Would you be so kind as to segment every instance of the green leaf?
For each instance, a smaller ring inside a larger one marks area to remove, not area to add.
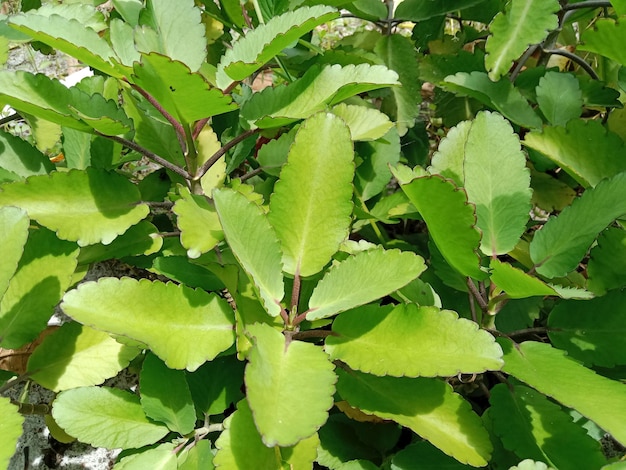
[[[358,94],[388,86],[399,85],[397,74],[383,66],[366,64],[341,66],[337,64],[322,67],[316,66],[309,69],[302,77],[287,85],[280,85],[276,87],[268,87],[259,93],[255,93],[242,109],[242,117],[250,121],[254,121],[257,126],[262,128],[277,127],[289,124],[298,120],[307,118],[317,112],[325,110],[328,105],[332,105]]]
[[[211,360],[234,343],[234,315],[228,303],[216,295],[170,283],[151,282],[144,279],[139,281],[129,278],[103,278],[97,282],[85,283],[65,295],[61,308],[76,320],[99,329],[144,343],[171,368],[194,370],[207,360]]]
[[[162,361],[152,354],[147,354],[143,362],[139,383],[141,394],[141,406],[147,416],[153,420],[165,423],[169,429],[182,435],[190,433],[194,428],[196,420],[196,415],[190,391],[185,378],[185,372],[168,368]]]
[[[499,370],[502,366],[502,351],[489,333],[478,329],[477,324],[466,319],[459,319],[455,312],[434,307],[419,307],[413,304],[400,304],[394,308],[374,306],[366,306],[342,313],[334,320],[332,329],[336,336],[326,337],[325,348],[332,360],[340,359],[354,369],[379,376],[414,377],[454,376],[460,373],[481,373],[488,370]]]
[[[573,358],[578,359],[589,365],[595,365],[609,367],[626,364],[626,325],[624,320],[626,316],[626,295],[621,291],[617,290],[610,292],[604,296],[584,302],[571,301],[561,302],[551,311],[548,322],[548,332],[553,345],[558,348],[566,350]]]
[[[429,233],[436,246],[449,264],[463,275],[479,279],[485,278],[485,274],[479,269],[479,258],[476,252],[479,245],[481,236],[476,227],[476,218],[473,207],[468,204],[466,193],[458,188],[450,181],[436,175],[417,178],[408,184],[401,186],[404,192],[422,216],[428,227]]]
[[[531,185],[533,192],[532,203],[537,205],[542,209],[548,212],[561,211],[567,206],[571,204],[576,195],[576,193],[570,186],[546,173],[539,172],[531,169]]]
[[[303,7],[273,18],[266,23],[259,26],[244,36],[240,37],[222,57],[217,70],[217,83],[220,88],[225,89],[234,81],[240,81],[252,74],[293,42],[316,27],[339,16],[338,12],[333,8],[321,5],[312,7]]]
[[[498,111],[513,122],[521,126],[533,129],[542,127],[542,121],[519,91],[509,80],[503,79],[496,82],[491,81],[486,73],[477,71],[469,73],[462,72],[446,77],[441,86],[458,94],[469,96]]]
[[[524,145],[540,152],[552,160],[581,184],[586,187],[597,185],[602,179],[612,177],[618,173],[626,170],[626,151],[623,140],[617,135],[607,130],[600,122],[593,120],[574,119],[569,121],[566,128],[545,126],[542,132],[534,131],[526,134],[524,138]]]
[[[498,13],[489,25],[490,35],[487,40],[485,47],[487,54],[485,58],[485,63],[490,79],[496,81],[508,72],[514,61],[519,58],[529,45],[542,42],[551,30],[556,29],[559,25],[557,14],[561,8],[558,0],[513,0],[508,3],[505,12]]]
[[[139,19],[140,14],[142,7],[142,0],[113,0],[113,4],[117,13],[123,18],[126,23],[129,23],[131,27],[137,26]]]
[[[626,413],[626,385],[598,375],[567,356],[565,352],[554,348],[547,344],[529,341],[515,346],[510,340],[499,338],[498,343],[503,347],[505,363],[503,371],[513,376],[568,407],[573,408],[611,434],[619,443],[626,444],[626,429],[623,425],[623,417]],[[599,395],[602,400],[596,400]],[[588,393],[593,390],[593,394]]]
[[[440,16],[475,5],[484,0],[426,0],[406,0],[399,4],[394,16],[395,18],[417,22]]]
[[[354,156],[349,130],[343,121],[330,113],[319,113],[308,119],[299,129],[289,152],[287,163],[282,169],[270,200],[269,221],[275,230],[283,250],[282,262],[286,273],[305,277],[317,274],[328,262],[348,235],[352,210],[352,182],[354,175]],[[326,151],[320,152],[320,147]]]
[[[566,73],[562,73],[549,71],[540,79],[539,84],[536,90],[537,96],[537,100],[540,109],[550,124],[557,126],[564,126],[572,119],[579,118],[582,112],[583,100],[583,95],[578,81],[573,75]]]
[[[606,461],[602,454],[599,443],[586,433],[585,429],[574,423],[570,415],[543,395],[530,388],[523,386],[515,386],[511,388],[504,384],[497,384],[491,391],[490,401],[491,405],[490,412],[495,432],[502,440],[506,448],[514,451],[522,459],[530,458],[545,462],[557,469],[600,468]]]
[[[9,462],[12,456],[16,451],[18,440],[22,433],[22,426],[25,418],[19,413],[17,407],[11,403],[10,399],[5,397],[0,397],[0,414],[3,418],[0,421],[0,435],[2,435],[2,440],[0,444],[0,466],[9,469]]]
[[[284,296],[284,284],[282,274],[281,250],[279,240],[262,209],[254,203],[249,201],[244,195],[228,188],[224,188],[213,193],[217,211],[228,243],[239,262],[252,279],[269,314],[275,317],[279,315],[281,310],[280,303]]]
[[[626,65],[626,52],[622,46],[626,40],[626,27],[623,22],[608,18],[599,18],[593,25],[593,29],[587,29],[582,33],[581,38],[582,44],[577,45],[577,50],[593,52],[611,59],[622,65]]]
[[[28,360],[27,370],[31,378],[44,387],[57,392],[75,387],[101,384],[104,380],[114,376],[128,365],[133,358],[139,353],[139,349],[118,343],[106,333],[91,329],[75,322],[70,322],[63,325],[51,335],[46,336],[42,343],[37,347]]]
[[[215,208],[204,196],[196,195],[192,195],[188,189],[181,187],[179,191],[181,198],[177,200],[173,208],[173,212],[177,215],[177,225],[181,232],[180,242],[187,250],[188,257],[193,259],[198,258],[201,254],[209,252],[225,237]]]
[[[4,228],[0,241],[0,300],[8,288],[11,279],[16,271],[28,237],[28,231],[30,222],[26,213],[17,207],[8,207],[0,208],[0,227]]]
[[[538,296],[557,295],[554,289],[537,278],[529,275],[523,271],[497,259],[492,259],[490,263],[491,272],[491,281],[499,288],[505,292],[509,298],[516,299]]]
[[[146,417],[141,407],[139,397],[131,392],[105,387],[90,386],[71,389],[60,393],[53,402],[52,415],[56,422],[69,434],[84,442],[96,447],[119,448],[136,448],[155,443],[166,435],[169,431],[166,426],[154,423]]]
[[[100,94],[96,93],[91,95],[84,92],[77,88],[70,88],[70,101],[69,108],[74,116],[84,122],[96,131],[105,135],[115,135],[127,133],[131,129],[132,125],[130,120],[122,109],[118,107],[117,103],[112,100],[108,100]]]
[[[54,312],[54,308],[70,285],[77,263],[78,248],[75,244],[60,240],[50,231],[41,228],[30,233],[16,271],[10,281],[7,289],[0,302],[0,347],[15,349],[36,338]]]
[[[482,425],[480,418],[473,412],[468,402],[452,391],[451,386],[441,380],[428,378],[410,378],[378,377],[353,371],[349,372],[337,369],[339,380],[337,384],[337,392],[353,406],[366,413],[389,419],[409,428],[458,461],[475,466],[486,466],[492,449],[487,432]]]
[[[24,182],[16,182],[2,186],[0,194],[0,206],[13,205],[24,209],[31,219],[56,232],[60,238],[77,242],[81,246],[97,243],[109,244],[119,235],[148,215],[149,209],[146,204],[141,204],[139,190],[126,178],[116,173],[89,168],[84,171],[55,172],[49,175],[31,176]]]
[[[213,453],[211,449],[211,443],[207,440],[202,440],[197,442],[191,448],[187,447],[180,453],[178,455],[178,470],[214,470],[213,459]]]
[[[360,252],[331,267],[314,289],[309,301],[309,312],[306,318],[311,321],[332,316],[338,313],[363,305],[381,298],[403,287],[422,273],[426,268],[423,258],[410,252],[402,252],[396,249],[386,250],[377,248]]]
[[[254,344],[248,355],[249,362],[245,372],[245,380],[247,399],[254,416],[254,421],[266,446],[271,447],[278,445],[284,447],[294,445],[300,441],[313,435],[327,420],[329,410],[333,404],[334,385],[337,379],[333,371],[334,366],[322,349],[312,344],[294,340],[287,342],[286,337],[280,332],[267,325],[255,324],[247,328]]]
[[[364,202],[381,193],[387,186],[391,180],[392,174],[390,168],[396,166],[399,162],[401,155],[401,144],[397,129],[391,129],[385,136],[373,142],[359,143],[356,146],[356,153],[364,161],[357,167],[354,184],[357,193]]]
[[[551,217],[541,230],[537,231],[530,245],[530,254],[533,262],[538,265],[536,271],[540,274],[550,278],[563,276],[575,268],[584,256],[598,234],[615,219],[626,214],[626,172],[619,174],[608,180],[601,181],[595,188],[588,189],[569,206],[564,209],[558,217]]]
[[[174,443],[166,443],[154,448],[153,447],[138,453],[125,456],[115,464],[115,470],[141,470],[145,469],[158,470],[175,470],[178,468],[177,463],[177,455],[174,449]]]
[[[23,178],[34,175],[46,174],[53,170],[54,166],[47,157],[22,139],[13,135],[0,130],[0,168],[10,171]]]
[[[393,456],[391,463],[391,470],[460,470],[467,469],[467,466],[448,456],[432,445],[427,442],[423,441],[409,445]]]
[[[157,48],[149,49],[142,47],[140,30],[136,30],[135,40],[139,43],[137,49],[143,53],[156,52],[161,53],[169,57],[173,60],[180,61],[193,71],[197,71],[206,58],[206,46],[205,27],[202,21],[200,9],[196,7],[193,0],[178,0],[174,2],[167,0],[148,0],[140,18],[142,24],[147,25],[153,29]]]
[[[83,170],[91,166],[91,144],[92,136],[91,134],[63,126],[62,129],[63,155],[68,168],[73,169],[79,169]]]
[[[342,119],[348,127],[353,141],[369,141],[379,139],[385,135],[393,125],[388,116],[373,108],[368,108],[364,106],[341,104],[332,107],[331,112]]]
[[[207,291],[219,291],[225,288],[223,282],[208,268],[194,263],[186,256],[159,256],[153,259],[151,271],[164,276],[177,282],[193,288],[199,287]]]
[[[142,54],[141,61],[134,64],[131,81],[151,95],[168,112],[177,120],[183,123],[191,123],[197,120],[231,111],[237,107],[232,101],[231,97],[223,94],[220,90],[213,88],[200,73],[192,73],[189,67],[181,62],[156,53]]]
[[[602,233],[597,240],[597,245],[591,249],[589,261],[587,266],[588,278],[588,288],[595,293],[602,296],[608,290],[614,289],[626,285],[626,233],[623,229],[619,229],[614,227],[610,227]]]

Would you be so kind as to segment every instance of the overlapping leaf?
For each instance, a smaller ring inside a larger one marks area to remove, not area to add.
[[[397,74],[383,66],[366,64],[341,66],[337,64],[321,67],[317,66],[309,69],[302,77],[287,85],[281,85],[274,88],[267,88],[253,96],[242,109],[242,116],[251,121],[261,128],[282,126],[308,117],[330,105],[338,103],[352,96],[372,90],[395,85],[399,85]]]
[[[557,126],[564,126],[572,119],[577,118],[582,114],[583,96],[578,80],[572,74],[553,72],[547,72],[540,80],[536,89],[537,99],[540,109],[550,124]]]
[[[278,237],[261,208],[254,203],[249,201],[243,194],[230,189],[224,188],[213,193],[217,211],[227,240],[237,259],[244,269],[251,277],[269,314],[273,316],[279,316],[281,309],[280,303],[284,296],[284,284],[282,274],[282,254]]]
[[[77,119],[81,119],[85,123],[98,132],[107,135],[114,135],[123,134],[127,132],[131,129],[132,125],[130,120],[122,109],[118,107],[114,101],[105,99],[101,94],[95,93],[90,95],[75,87],[70,89],[70,101],[69,108]]]
[[[22,255],[28,236],[28,230],[30,222],[26,213],[20,209],[11,206],[0,208],[0,227],[4,228],[0,241],[0,299],[2,298],[9,284],[11,278],[14,274],[18,266],[18,263]]]
[[[216,295],[174,284],[130,279],[103,278],[97,282],[84,283],[77,289],[69,292],[65,295],[62,305],[64,311],[78,321],[104,331],[127,337],[145,344],[171,368],[194,370],[207,360],[211,360],[221,352],[229,348],[234,343],[234,315],[228,303]]]
[[[373,108],[368,108],[364,106],[348,105],[342,103],[331,108],[331,112],[339,117],[345,122],[349,129],[353,141],[369,141],[378,139],[384,136],[393,124],[386,115]]]
[[[491,276],[491,281],[513,299],[525,298],[535,296],[557,295],[554,289],[539,279],[529,275],[523,271],[514,267],[507,263],[502,262],[497,259],[492,259],[490,266],[492,271]]]
[[[520,57],[529,45],[543,41],[550,31],[558,28],[558,19],[556,13],[561,9],[558,0],[513,0],[507,4],[506,12],[497,14],[489,25],[490,34],[485,46],[487,53],[485,57],[485,64],[491,79],[495,81],[507,73],[511,67],[514,60]]]
[[[181,243],[187,250],[187,255],[191,258],[197,258],[202,254],[207,252],[214,248],[225,237],[215,208],[205,197],[197,195],[192,195],[186,188],[180,188],[181,199],[177,200],[173,208],[173,212],[177,215],[177,225],[181,232]]]
[[[337,358],[354,369],[380,376],[415,377],[453,376],[462,373],[476,373],[500,369],[502,365],[502,352],[491,335],[478,329],[477,324],[465,319],[459,319],[457,314],[449,310],[440,310],[435,307],[419,307],[414,304],[401,304],[393,308],[386,306],[367,306],[344,312],[333,321],[333,332],[337,335],[326,338],[325,348],[333,360]]]
[[[141,469],[168,470],[176,470],[183,467],[177,467],[177,455],[174,449],[174,444],[168,442],[135,454],[126,455],[119,460],[115,465],[115,470],[137,470]]]
[[[356,254],[333,266],[316,286],[309,300],[309,312],[306,317],[309,321],[328,317],[373,301],[383,297],[403,287],[422,273],[426,268],[423,258],[410,252],[402,252],[398,250],[385,250],[376,248]]]
[[[0,397],[0,414],[3,418],[0,422],[0,433],[3,437],[0,443],[0,465],[9,469],[9,462],[12,456],[16,451],[18,440],[22,433],[22,426],[25,418],[19,413],[17,407],[11,403],[10,399],[5,397]]]
[[[584,31],[581,38],[582,44],[577,46],[578,50],[593,52],[611,59],[622,65],[626,65],[626,51],[622,46],[626,40],[626,26],[623,21],[618,21],[608,18],[599,18],[594,24],[593,29],[588,29]]]
[[[47,175],[29,177],[25,182],[16,182],[2,186],[0,194],[0,206],[14,205],[24,209],[31,219],[56,232],[60,238],[75,241],[81,246],[102,242],[104,244],[110,243],[119,235],[148,215],[149,209],[147,205],[141,204],[139,191],[128,179],[116,173],[89,168],[84,171],[57,172]]]
[[[626,214],[626,172],[619,174],[608,180],[601,181],[595,188],[590,188],[571,205],[564,209],[558,217],[552,217],[535,235],[530,245],[530,253],[532,260],[537,266],[538,273],[550,278],[563,276],[575,268],[586,253],[600,231],[607,227],[614,219]]]
[[[454,392],[448,384],[437,379],[425,378],[410,378],[378,377],[354,371],[348,372],[338,369],[339,380],[337,384],[338,393],[352,405],[366,413],[389,419],[409,428],[458,461],[475,466],[485,466],[489,460],[492,448],[487,431],[483,428],[480,418],[472,411],[468,402]]]
[[[13,135],[0,130],[0,147],[2,150],[0,153],[0,168],[10,171],[23,178],[33,175],[50,173],[54,168],[54,166],[47,157],[22,139]]]
[[[527,341],[515,346],[509,339],[497,339],[503,349],[505,363],[503,371],[513,376],[568,407],[573,408],[611,434],[619,442],[626,443],[626,429],[623,425],[622,416],[626,415],[626,385],[598,375],[567,356],[565,352],[554,348],[548,344]],[[579,385],[585,383],[585,388]],[[589,390],[595,390],[592,395]],[[596,400],[599,395],[602,400]]]
[[[367,201],[381,193],[386,188],[390,181],[392,176],[390,169],[398,164],[401,156],[401,144],[397,129],[393,128],[382,137],[376,141],[357,144],[355,149],[359,157],[363,160],[357,168],[354,183],[357,193],[363,201]]]
[[[587,266],[588,278],[588,286],[590,290],[598,294],[603,294],[608,290],[617,288],[626,285],[626,230],[610,227],[601,234],[597,241],[597,245],[593,247],[590,253],[590,258]]]
[[[301,126],[289,151],[287,163],[282,169],[270,200],[270,209],[268,217],[281,243],[283,268],[286,273],[309,276],[321,271],[338,249],[341,242],[347,238],[351,221],[354,168],[354,154],[349,130],[343,121],[330,113],[320,113],[311,117]]]

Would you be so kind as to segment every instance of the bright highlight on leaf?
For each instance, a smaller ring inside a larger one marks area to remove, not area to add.
[[[225,237],[214,205],[208,201],[206,197],[199,195],[192,195],[188,189],[181,187],[179,192],[182,198],[177,200],[173,208],[173,212],[177,215],[177,225],[181,232],[181,243],[187,250],[188,257],[194,259],[211,250]]]
[[[0,240],[0,299],[2,298],[9,284],[11,278],[17,269],[19,261],[22,255],[28,236],[28,230],[30,222],[26,213],[22,210],[18,208],[9,206],[0,209],[0,227],[4,228]]]

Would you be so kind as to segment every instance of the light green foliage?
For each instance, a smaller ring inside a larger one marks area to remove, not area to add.
[[[569,120],[574,119],[579,117],[582,111],[583,101],[583,96],[577,79],[572,75],[553,72],[548,72],[540,80],[536,90],[539,107],[549,123],[555,126],[565,126]]]
[[[140,453],[127,456],[122,458],[115,466],[115,470],[139,470],[148,468],[156,470],[175,470],[178,468],[176,454],[173,450],[173,444],[167,443]]]
[[[24,417],[19,414],[16,406],[11,403],[9,398],[0,397],[0,413],[3,417],[0,423],[0,433],[3,437],[0,443],[0,464],[8,469],[9,460],[15,451],[18,440],[22,432],[22,425],[24,421]]]
[[[604,294],[608,290],[620,287],[626,285],[626,232],[620,228],[610,227],[601,233],[597,240],[597,244],[591,249],[588,267],[588,286],[590,290],[599,295]]]
[[[181,199],[176,202],[173,208],[173,212],[178,216],[178,226],[181,231],[181,245],[187,249],[187,256],[192,259],[196,258],[212,249],[225,237],[214,205],[203,196],[199,195],[193,195],[185,188],[180,188]]]
[[[364,106],[348,105],[342,103],[333,107],[331,112],[342,119],[348,127],[353,141],[369,141],[378,139],[384,136],[393,125],[388,116],[372,108],[368,108]]]
[[[582,44],[579,49],[597,53],[613,60],[622,65],[626,65],[626,51],[620,46],[626,38],[626,28],[623,23],[608,18],[604,18],[594,23],[593,28],[586,30],[582,37]]]
[[[4,228],[0,244],[0,299],[1,299],[9,285],[10,280],[13,276],[18,266],[18,263],[22,255],[28,236],[29,219],[27,215],[23,210],[8,206],[0,209],[0,226]]]
[[[32,175],[49,173],[54,167],[47,157],[21,139],[6,132],[0,131],[0,146],[3,150],[0,153],[0,167],[6,171],[16,175],[16,179],[21,179]]]
[[[537,278],[529,275],[523,271],[510,265],[510,264],[501,262],[497,259],[493,259],[490,264],[491,271],[492,270],[490,279],[495,285],[506,293],[508,297],[513,299],[537,296],[556,295],[555,290],[548,285]]]

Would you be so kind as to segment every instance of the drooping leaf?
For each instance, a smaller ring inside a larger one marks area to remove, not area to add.
[[[192,195],[188,189],[181,187],[179,191],[181,199],[177,200],[173,208],[173,212],[177,215],[177,225],[181,232],[181,243],[187,250],[187,255],[193,259],[198,258],[202,254],[211,250],[225,237],[215,208],[205,197],[198,195]]]
[[[322,67],[316,66],[309,69],[302,77],[287,85],[266,88],[262,92],[254,94],[252,98],[242,107],[242,117],[254,122],[257,126],[262,128],[279,127],[308,117],[317,112],[325,110],[327,106],[338,103],[352,96],[369,91],[399,84],[397,74],[383,66],[366,64],[341,66],[337,64]]]
[[[235,42],[232,47],[222,56],[217,73],[217,82],[219,87],[224,89],[234,81],[239,81],[249,76],[293,42],[316,27],[339,16],[338,12],[331,7],[319,5],[312,7],[304,7],[280,15],[259,26]]]
[[[487,54],[485,58],[485,64],[491,79],[495,81],[499,79],[508,72],[512,65],[513,61],[519,58],[529,45],[536,44],[542,42],[550,31],[556,29],[559,25],[557,16],[560,6],[558,0],[513,0],[507,4],[505,12],[498,13],[489,25],[490,35],[487,40],[485,47]]]
[[[537,266],[538,273],[550,278],[562,276],[573,270],[584,256],[598,234],[615,219],[626,214],[626,172],[620,173],[608,180],[601,181],[595,188],[588,189],[569,206],[562,211],[559,216],[550,218],[541,230],[537,231],[530,245],[530,253],[532,260]]]
[[[482,280],[486,275],[479,269],[479,258],[476,252],[479,246],[481,235],[475,227],[476,219],[474,208],[468,204],[466,192],[460,190],[450,181],[437,176],[415,178],[411,183],[401,186],[404,192],[422,216],[428,227],[430,236],[443,256],[450,265],[463,275]]]
[[[420,275],[426,268],[423,258],[410,252],[402,252],[398,250],[384,250],[380,248],[374,248],[349,257],[331,268],[316,286],[309,300],[309,312],[307,316],[307,320],[315,320],[328,317],[347,310],[372,302],[401,288]]]
[[[0,147],[2,150],[0,153],[0,168],[10,171],[23,178],[33,175],[44,174],[48,173],[54,169],[54,166],[47,157],[22,139],[13,135],[0,130]]]
[[[72,282],[72,276],[77,266],[78,247],[73,243],[60,240],[50,231],[41,228],[30,233],[16,271],[12,277],[4,295],[0,301],[0,347],[5,348],[17,348],[34,339],[44,328],[54,312],[54,308]]]
[[[184,123],[188,123],[236,109],[231,97],[223,94],[220,90],[211,87],[205,78],[199,73],[192,73],[189,67],[181,62],[156,53],[142,54],[140,62],[135,63],[133,69],[132,82],[150,94],[168,112],[177,120]]]
[[[460,470],[467,469],[467,466],[450,457],[442,452],[434,446],[427,442],[423,441],[409,445],[393,456],[391,463],[391,470],[437,470],[441,469],[452,470]]]
[[[498,338],[498,343],[503,347],[505,364],[502,370],[568,407],[573,408],[611,434],[620,443],[626,442],[626,430],[623,425],[622,417],[626,412],[626,385],[598,375],[567,356],[565,352],[555,348],[548,344],[528,341],[516,346],[508,339]],[[599,395],[602,400],[596,400]],[[593,390],[593,394],[588,393]]]
[[[357,193],[364,202],[381,193],[390,182],[392,175],[390,168],[396,166],[399,162],[401,155],[401,144],[397,129],[391,129],[381,138],[372,142],[358,143],[355,149],[357,154],[363,161],[357,168],[354,182]]]
[[[96,282],[85,283],[65,295],[62,305],[63,311],[80,322],[111,333],[127,337],[145,344],[171,368],[194,370],[207,360],[211,360],[221,352],[229,348],[234,343],[234,315],[228,303],[216,295],[174,284],[131,279],[103,278]]]
[[[287,273],[306,277],[318,273],[327,264],[338,249],[341,242],[348,236],[352,206],[352,182],[354,175],[354,156],[349,130],[343,121],[330,113],[319,113],[308,119],[299,129],[289,152],[287,163],[282,169],[270,200],[268,219],[281,242],[283,270]]]
[[[16,451],[18,440],[22,433],[22,426],[25,418],[19,413],[17,407],[11,403],[9,398],[5,397],[0,397],[0,415],[2,415],[2,420],[0,420],[0,435],[2,435],[2,439],[0,442],[0,465],[4,468],[9,468],[9,462],[11,458]]]
[[[247,399],[253,414],[255,422],[264,444],[269,447],[278,445],[284,447],[294,445],[300,441],[313,435],[327,420],[329,410],[333,404],[334,385],[337,379],[333,371],[334,366],[322,349],[312,344],[294,340],[287,342],[286,337],[280,332],[267,325],[257,324],[248,327],[253,346],[248,355],[249,362],[245,372],[245,379]]]
[[[491,281],[498,287],[506,293],[509,298],[516,299],[525,298],[535,296],[539,296],[556,295],[555,290],[539,279],[529,275],[523,271],[514,267],[507,263],[502,262],[497,259],[492,259],[490,265],[492,271],[491,276]]]
[[[120,448],[137,448],[154,443],[164,437],[170,431],[165,425],[154,423],[146,417],[141,407],[139,396],[127,391],[106,387],[90,386],[75,388],[61,392],[56,398],[53,404],[52,415],[58,424],[68,433],[83,442],[88,443],[95,447]]]
[[[570,415],[543,395],[528,387],[519,385],[510,389],[504,384],[498,384],[491,390],[490,403],[491,401],[490,415],[492,419],[495,433],[501,438],[506,448],[514,451],[522,459],[532,459],[545,462],[558,469],[600,468],[606,461],[602,454],[599,443],[586,433],[585,429],[574,423]]]
[[[369,141],[378,139],[384,136],[393,124],[386,115],[373,108],[368,108],[364,106],[348,105],[343,102],[332,108],[331,112],[339,117],[345,122],[349,129],[353,141]]]
[[[128,365],[139,352],[137,348],[124,345],[116,341],[107,334],[73,322],[69,322],[44,339],[29,358],[27,369],[31,378],[41,385],[56,392],[80,386],[96,385],[101,384],[104,380],[114,376]]]
[[[501,79],[495,82],[490,80],[486,73],[477,71],[470,73],[460,72],[445,78],[441,85],[448,90],[477,99],[484,104],[498,111],[517,125],[533,129],[541,127],[542,123],[541,119],[535,112],[517,88],[507,79]]]
[[[612,177],[618,173],[626,170],[626,149],[621,137],[606,129],[599,121],[591,120],[574,119],[569,121],[566,127],[544,127],[541,132],[535,131],[526,134],[524,138],[524,145],[540,152],[549,158],[585,187],[597,185],[602,179]]]
[[[22,210],[18,208],[9,206],[0,209],[0,227],[4,228],[0,240],[0,300],[5,293],[11,278],[18,267],[18,263],[22,255],[28,236],[28,230],[30,222],[26,213]]]
[[[333,360],[339,359],[354,369],[379,376],[416,377],[452,376],[462,373],[481,373],[487,370],[499,370],[502,365],[502,352],[492,336],[467,319],[459,319],[455,312],[434,307],[419,307],[414,304],[401,304],[393,308],[389,306],[367,306],[344,312],[335,319],[332,328],[335,335],[326,338],[325,349]]]
[[[60,238],[77,242],[81,246],[100,242],[107,244],[148,215],[149,209],[147,205],[140,203],[140,194],[136,187],[124,177],[116,173],[89,168],[84,171],[55,172],[49,175],[31,176],[24,182],[17,182],[2,186],[0,194],[0,206],[13,205],[24,209],[31,219],[56,232]]]
[[[614,289],[626,285],[626,233],[623,229],[619,229],[614,227],[610,227],[602,233],[597,240],[597,245],[591,249],[589,261],[587,266],[588,278],[588,288],[595,293],[601,295],[608,290]]]
[[[451,387],[441,380],[429,378],[412,378],[378,377],[354,371],[348,372],[338,368],[339,380],[337,384],[337,392],[352,405],[366,413],[389,419],[409,428],[458,461],[475,466],[483,466],[487,464],[492,448],[487,432],[483,427],[480,419],[471,409],[469,403],[452,391]]]
[[[242,193],[226,188],[214,191],[213,196],[226,239],[242,267],[250,275],[269,314],[273,316],[279,316],[281,309],[280,303],[284,296],[284,284],[282,274],[282,255],[278,237],[261,208],[254,203],[249,201]]]
[[[148,449],[138,453],[128,455],[122,458],[115,465],[115,470],[137,470],[150,468],[152,470],[177,470],[177,455],[174,449],[174,444],[168,442],[153,448]]]
[[[593,52],[611,59],[622,65],[626,65],[626,52],[621,46],[626,38],[626,28],[623,21],[619,21],[609,18],[600,18],[593,24],[593,28],[586,29],[581,36],[582,44],[576,46],[578,50]]]
[[[143,361],[139,384],[141,392],[141,406],[147,416],[153,420],[165,423],[169,429],[182,435],[190,433],[194,428],[196,416],[191,394],[185,378],[185,372],[168,368],[162,361],[152,354],[148,354]]]
[[[549,123],[555,126],[564,126],[572,119],[578,118],[582,114],[583,97],[578,80],[573,75],[565,73],[553,72],[548,71],[540,80],[536,90],[539,107]]]
[[[559,303],[550,313],[548,324],[550,338],[554,346],[567,351],[573,357],[582,361],[586,364],[610,367],[626,364],[626,297],[622,291],[614,290],[603,296],[585,302],[569,301]]]

